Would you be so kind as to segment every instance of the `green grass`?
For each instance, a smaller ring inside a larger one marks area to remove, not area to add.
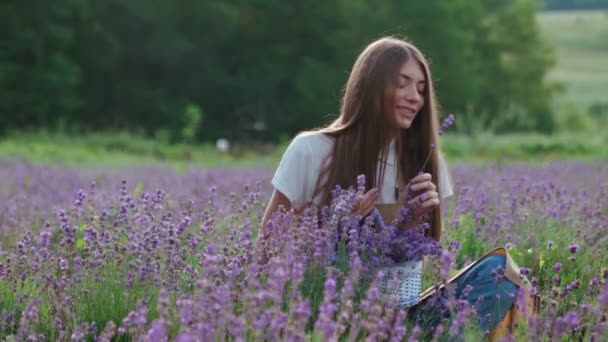
[[[542,34],[555,48],[557,60],[556,68],[549,74],[549,79],[563,82],[566,87],[566,93],[556,100],[556,104],[571,102],[587,107],[595,103],[607,103],[608,85],[608,10],[602,11],[557,11],[541,12],[538,17]]]
[[[489,162],[498,162],[523,161],[535,164],[542,164],[552,160],[562,159],[586,161],[599,160],[608,160],[608,135],[572,134],[563,133],[557,135],[549,136],[537,134],[514,134],[494,136],[490,134],[473,137],[458,135],[445,136],[442,142],[442,148],[448,160],[453,163],[461,161],[483,165]]]
[[[105,133],[76,137],[57,134],[37,133],[16,133],[0,140],[0,159],[18,159],[30,162],[43,164],[77,166],[88,165],[121,166],[135,164],[142,165],[168,163],[179,168],[190,165],[198,165],[202,167],[216,167],[238,165],[270,165],[281,156],[271,153],[262,154],[252,149],[240,147],[238,152],[230,153],[221,153],[212,145],[198,145],[176,144],[172,145],[131,135],[127,133],[111,134]]]
[[[128,135],[96,135],[77,137],[23,134],[0,140],[0,160],[21,160],[32,163],[50,165],[64,165],[78,167],[103,165],[104,167],[136,165],[170,165],[180,170],[191,166],[202,167],[217,167],[248,166],[276,168],[288,142],[271,147],[264,147],[264,151],[253,145],[238,148],[240,152],[222,153],[210,144],[188,145],[169,145]],[[571,134],[563,133],[552,136],[536,134],[514,134],[497,136],[489,134],[482,134],[474,137],[459,135],[444,135],[441,141],[444,153],[450,164],[462,161],[470,163],[507,162],[515,160],[542,163],[556,159],[573,159],[585,161],[596,160],[608,160],[608,129],[601,134]]]

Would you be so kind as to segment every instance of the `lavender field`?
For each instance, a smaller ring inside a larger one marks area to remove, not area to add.
[[[485,332],[476,331],[474,310],[455,297],[449,305],[455,312],[453,318],[429,333],[408,321],[407,312],[386,304],[378,293],[377,259],[366,253],[381,238],[370,231],[370,222],[348,217],[349,205],[347,198],[319,214],[309,211],[298,217],[290,212],[275,216],[269,225],[270,239],[256,245],[259,224],[270,192],[271,168],[190,169],[180,172],[169,166],[87,168],[49,167],[11,161],[1,161],[0,172],[0,339],[19,341],[89,340],[178,341],[327,341],[414,341],[426,339],[445,340],[461,334],[465,340],[479,341]],[[506,339],[510,341],[600,341],[608,339],[608,165],[601,163],[555,162],[542,166],[513,163],[480,168],[457,163],[452,169],[455,191],[444,212],[445,227],[440,251],[425,262],[423,287],[432,286],[493,247],[506,246],[542,301],[539,313],[530,317]],[[340,237],[330,218],[332,210],[343,213],[350,239],[348,245],[338,244]],[[336,243],[341,246],[336,258],[331,251]],[[531,299],[519,295],[517,306]]]

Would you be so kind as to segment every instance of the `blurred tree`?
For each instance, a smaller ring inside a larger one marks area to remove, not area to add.
[[[550,10],[559,10],[582,9],[608,9],[608,0],[538,0],[543,4],[545,9]]]
[[[16,1],[1,2],[0,8],[0,131],[17,127],[22,128],[33,128],[59,122],[59,118],[72,112],[82,104],[76,92],[80,79],[80,68],[68,52],[74,39],[73,15],[76,1],[63,0],[57,3],[45,1],[36,0],[25,3]]]
[[[189,93],[184,91],[189,72],[197,70],[184,63],[185,56],[195,48],[189,37],[179,32],[179,2],[161,1],[145,1],[137,0],[128,2],[112,0],[104,1],[88,0],[79,13],[77,43],[72,53],[83,70],[83,83],[87,84],[82,89],[81,94],[86,106],[74,119],[80,121],[89,128],[102,127],[110,129],[128,129],[151,133],[156,128],[167,128],[174,137],[180,135],[180,116],[189,102]],[[85,116],[87,120],[78,119]]]
[[[115,0],[57,0],[51,5],[36,0],[33,4],[14,1],[0,6],[5,48],[0,51],[0,128],[55,127],[59,122],[87,130],[129,130],[172,141],[184,140],[213,141],[219,138],[277,140],[280,136],[323,124],[338,110],[341,90],[356,56],[366,44],[383,35],[391,34],[410,38],[430,59],[440,101],[445,111],[453,112],[464,119],[456,125],[465,131],[492,129],[498,131],[534,129],[551,132],[555,123],[548,106],[553,88],[543,80],[552,62],[551,51],[540,38],[535,18],[538,3],[534,0],[461,0],[445,1],[389,0],[378,3],[370,0],[329,0],[310,3],[272,0],[135,0],[126,2]],[[204,108],[204,125],[194,121],[191,108]]]
[[[474,113],[474,119],[483,121],[482,127],[500,132],[518,130],[537,130],[548,133],[555,129],[555,121],[551,113],[550,101],[554,86],[545,81],[545,75],[555,63],[553,52],[549,45],[541,39],[540,30],[535,18],[537,7],[535,3],[524,0],[510,0],[508,1],[479,1],[484,7],[485,16],[476,22],[480,24],[477,28],[477,41],[474,51],[480,54],[480,72],[483,76],[477,105],[470,103],[469,113]]]

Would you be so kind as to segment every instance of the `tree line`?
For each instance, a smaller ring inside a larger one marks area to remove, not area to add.
[[[271,0],[88,0],[24,1],[10,0],[0,4],[1,41],[0,56],[0,132],[43,128],[80,132],[125,130],[175,141],[207,141],[219,138],[271,140],[325,123],[337,112],[342,88],[354,59],[366,44],[383,35],[406,37],[418,46],[430,58],[439,100],[444,113],[453,112],[459,117],[457,129],[466,132],[484,129],[499,132],[529,130],[551,132],[555,127],[550,104],[555,87],[544,80],[554,61],[552,50],[541,38],[535,16],[541,5],[536,0],[462,0],[440,1],[390,0],[380,2],[368,0],[329,0],[304,2]]]
[[[608,9],[608,0],[540,0],[544,4],[544,8],[548,10],[571,10],[575,9],[579,10],[586,9]]]

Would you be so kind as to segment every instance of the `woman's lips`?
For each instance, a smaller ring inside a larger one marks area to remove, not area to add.
[[[413,118],[416,114],[416,110],[410,107],[401,106],[397,106],[397,111],[400,116],[409,118],[409,119]]]

